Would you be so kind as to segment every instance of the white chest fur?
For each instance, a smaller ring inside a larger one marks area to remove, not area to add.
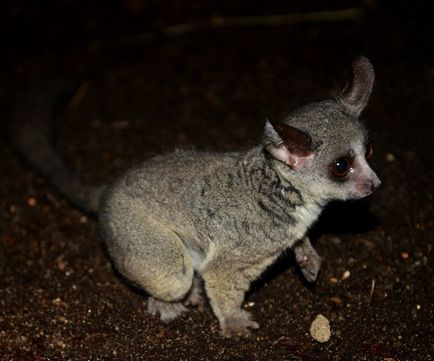
[[[290,232],[292,236],[293,242],[300,240],[304,236],[308,229],[317,219],[320,213],[321,213],[322,207],[318,204],[314,202],[310,202],[312,203],[307,203],[296,207],[295,211],[293,216],[296,222],[294,226],[290,228]]]

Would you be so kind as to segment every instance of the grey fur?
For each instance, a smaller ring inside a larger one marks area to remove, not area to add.
[[[325,204],[332,199],[362,198],[370,193],[381,183],[365,161],[366,130],[357,118],[366,104],[372,89],[373,75],[366,66],[360,66],[359,61],[366,65],[367,58],[359,58],[353,66],[357,80],[350,83],[339,99],[310,104],[292,113],[283,122],[309,135],[315,145],[315,151],[297,150],[295,141],[290,150],[284,145],[290,143],[267,121],[263,143],[246,152],[221,154],[178,151],[151,159],[129,171],[105,189],[99,214],[101,232],[116,268],[131,282],[144,289],[151,295],[148,305],[149,313],[159,313],[162,321],[170,321],[185,311],[185,305],[203,305],[199,284],[203,282],[213,310],[220,323],[222,334],[227,337],[240,335],[244,336],[259,326],[241,306],[246,292],[253,281],[286,249],[293,247],[303,272],[308,280],[316,280],[321,260],[305,236],[307,230],[317,218]],[[334,180],[330,173],[330,167],[334,160],[345,155],[351,155],[353,170],[345,179]]]
[[[366,131],[352,111],[346,111],[342,101],[329,100],[308,105],[290,115],[284,122],[309,134],[319,146],[314,154],[308,154],[313,160],[296,170],[280,159],[275,159],[273,148],[285,146],[269,123],[265,127],[264,143],[244,153],[218,154],[214,153],[178,152],[157,157],[128,172],[107,191],[100,214],[101,230],[116,267],[132,282],[148,291],[154,298],[165,302],[158,307],[162,319],[166,318],[168,304],[172,306],[171,311],[176,309],[190,289],[195,272],[202,278],[213,310],[220,322],[223,336],[247,335],[250,328],[258,328],[249,313],[241,309],[243,298],[250,285],[284,250],[293,246],[297,240],[301,240],[324,206],[331,199],[359,198],[368,194],[380,183],[372,171],[358,174],[358,179],[368,184],[365,188],[353,186],[354,181],[337,181],[331,178],[329,168],[333,160],[348,153],[365,166],[364,153]],[[315,280],[321,260],[306,238],[302,243],[295,247],[297,258],[308,280]],[[369,82],[368,86],[357,90],[365,101],[373,87]]]

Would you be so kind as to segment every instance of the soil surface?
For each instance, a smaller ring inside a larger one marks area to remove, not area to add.
[[[74,168],[90,183],[108,182],[133,164],[178,147],[222,151],[243,150],[259,142],[265,117],[285,113],[305,103],[335,95],[345,82],[349,60],[356,54],[364,54],[374,62],[377,78],[374,93],[365,115],[375,153],[371,163],[383,182],[382,188],[365,201],[330,205],[311,232],[316,248],[324,260],[318,280],[312,285],[305,282],[290,253],[282,258],[256,283],[244,303],[261,327],[246,339],[222,339],[218,332],[218,323],[208,305],[203,313],[194,309],[168,326],[146,312],[146,294],[129,286],[114,270],[99,239],[96,221],[75,209],[9,147],[6,132],[9,120],[6,111],[1,114],[0,181],[0,360],[431,360],[434,353],[433,328],[433,128],[434,70],[432,21],[422,7],[366,0],[362,2],[316,1],[193,2],[124,0],[115,2],[79,0],[35,3],[7,0],[1,6],[2,56],[0,60],[0,99],[5,110],[24,83],[38,78],[67,76],[82,85],[54,121],[54,141],[70,167]],[[363,14],[356,19],[291,25],[206,29],[174,37],[163,36],[162,27],[210,17],[265,15],[340,9],[351,6],[363,8]],[[330,321],[331,339],[322,345],[310,338],[309,327],[319,313]],[[150,31],[157,35],[153,41],[139,42],[136,35]]]

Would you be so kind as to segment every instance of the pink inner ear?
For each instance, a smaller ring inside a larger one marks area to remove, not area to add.
[[[310,154],[306,156],[302,156],[297,154],[292,153],[288,153],[287,164],[293,169],[297,171],[298,171],[305,168],[309,166],[314,158],[314,153],[310,153]]]
[[[267,149],[272,156],[276,159],[286,164],[294,170],[298,171],[310,165],[313,159],[314,159],[315,153],[312,152],[308,154],[304,155],[294,152],[290,152],[287,147],[283,144],[277,147],[270,144]]]
[[[314,150],[318,147],[313,142],[309,134],[291,126],[281,122],[272,122],[268,120],[264,129],[265,134],[264,141],[266,150],[276,159],[286,164],[293,169],[297,171],[307,167],[313,159],[315,155]]]

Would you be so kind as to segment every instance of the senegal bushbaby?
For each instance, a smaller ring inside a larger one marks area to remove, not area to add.
[[[306,236],[307,231],[328,201],[363,198],[380,185],[380,181],[367,162],[372,150],[367,143],[367,133],[363,124],[358,118],[367,104],[374,83],[374,70],[368,59],[360,56],[352,63],[352,79],[337,98],[306,105],[283,119],[266,121],[261,144],[246,152],[236,153],[217,153],[177,151],[150,159],[125,173],[113,184],[100,187],[84,186],[76,175],[66,169],[61,159],[48,143],[42,126],[36,127],[30,125],[29,116],[19,111],[12,112],[19,125],[10,133],[16,146],[63,193],[74,203],[84,209],[98,213],[101,233],[113,262],[118,271],[131,282],[149,293],[148,310],[165,321],[173,320],[186,310],[185,305],[203,305],[203,300],[199,286],[203,283],[213,311],[220,323],[221,332],[225,337],[249,335],[250,330],[259,327],[248,312],[241,308],[245,293],[251,284],[285,249],[292,248],[306,278],[311,281],[316,279],[320,260]],[[42,95],[34,100],[36,111],[31,116],[42,122],[47,100]]]

